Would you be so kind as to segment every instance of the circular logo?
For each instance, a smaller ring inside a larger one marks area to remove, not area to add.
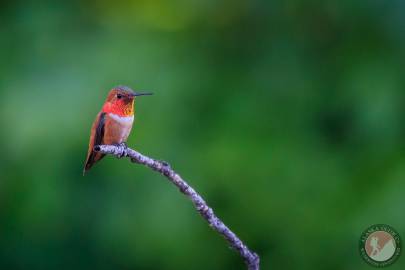
[[[383,224],[377,224],[371,226],[364,231],[361,236],[359,246],[361,257],[369,264],[376,267],[384,267],[388,266],[392,264],[397,260],[400,255],[401,251],[401,242],[400,237],[396,230],[391,227],[391,226]]]

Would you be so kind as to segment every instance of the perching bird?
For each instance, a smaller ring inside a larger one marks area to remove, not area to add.
[[[87,157],[83,171],[83,175],[97,162],[103,158],[105,154],[98,153],[93,151],[94,146],[104,144],[108,145],[125,143],[130,133],[134,119],[134,102],[136,96],[146,95],[150,95],[153,93],[137,93],[128,87],[126,86],[117,86],[110,91],[104,104],[101,111],[97,115],[91,129],[90,139]]]

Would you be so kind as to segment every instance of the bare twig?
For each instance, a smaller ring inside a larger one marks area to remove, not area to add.
[[[207,204],[203,198],[189,185],[165,162],[156,160],[149,157],[145,156],[138,152],[123,145],[98,145],[94,147],[94,151],[113,155],[119,158],[124,157],[129,157],[132,162],[144,165],[166,176],[168,180],[178,187],[180,191],[188,197],[193,203],[196,209],[215,231],[219,233],[225,238],[232,248],[237,250],[247,265],[248,270],[259,270],[259,265],[260,259],[258,255],[250,250],[214,213],[212,209]]]

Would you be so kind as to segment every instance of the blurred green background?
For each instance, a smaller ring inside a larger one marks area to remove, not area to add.
[[[144,167],[108,157],[94,167],[83,178],[82,169],[87,150],[90,127],[109,90],[119,84],[154,92],[155,96],[138,98],[136,106],[137,118],[128,145],[154,158],[165,160],[202,194],[218,215],[252,249],[260,253],[263,269],[371,269],[359,256],[358,243],[361,232],[374,223],[389,223],[405,238],[404,196],[405,190],[405,69],[404,1],[249,1],[245,0],[227,1],[104,1],[98,1],[11,1],[2,3],[0,13],[0,121],[1,125],[0,186],[0,269],[245,269],[243,262],[194,210],[192,204],[163,177]],[[403,256],[390,269],[404,269],[405,260]]]

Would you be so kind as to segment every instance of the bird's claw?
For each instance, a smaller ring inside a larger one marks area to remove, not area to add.
[[[121,152],[119,156],[116,157],[121,158],[125,156],[126,156],[126,151],[128,147],[126,143],[124,142],[120,143],[114,145],[121,148],[122,148],[123,151]]]

